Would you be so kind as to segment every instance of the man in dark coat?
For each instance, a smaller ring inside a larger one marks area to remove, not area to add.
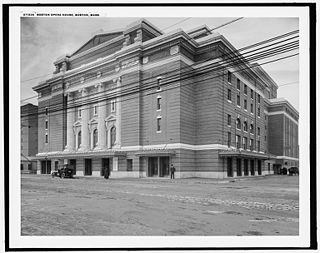
[[[171,179],[174,179],[175,167],[174,168],[173,164],[171,164],[170,171],[170,175]]]

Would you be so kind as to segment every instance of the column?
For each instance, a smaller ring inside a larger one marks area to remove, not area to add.
[[[118,164],[119,160],[118,157],[113,157],[113,163],[112,161],[113,167],[113,171],[118,171]]]
[[[64,151],[65,151],[69,152],[74,150],[75,145],[74,140],[73,125],[75,118],[74,108],[70,108],[72,107],[71,101],[73,97],[73,94],[69,93],[68,92],[67,98],[68,96],[67,109],[67,127],[66,125],[67,130],[66,135],[67,133],[67,143]]]
[[[98,103],[98,144],[96,149],[105,149],[106,147],[106,134],[105,119],[107,111],[106,102],[104,101],[102,101]],[[101,93],[102,91],[103,93],[103,88],[102,83],[100,83],[95,86],[98,88],[98,93],[100,97]]]
[[[88,94],[87,90],[84,88],[79,91],[80,92],[82,93],[82,98],[81,117],[82,117],[81,124],[81,140],[80,151],[84,151],[88,150],[89,146],[89,131],[88,127],[89,115],[89,108],[87,104],[86,103],[86,97]]]
[[[121,78],[120,76],[117,80],[117,93],[118,97],[116,99],[116,147],[121,147]]]

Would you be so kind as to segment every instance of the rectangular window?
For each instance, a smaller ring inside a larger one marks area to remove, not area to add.
[[[248,85],[244,84],[244,94],[248,95],[247,94],[247,86]]]
[[[228,71],[228,77],[227,78],[229,83],[231,83],[231,73],[232,72]]]
[[[237,89],[240,90],[240,81],[241,80],[237,79]]]
[[[45,143],[48,143],[48,134],[46,132],[45,137]]]
[[[247,110],[247,101],[248,100],[244,99],[244,109]]]
[[[157,132],[160,132],[161,130],[161,118],[157,118]]]
[[[260,152],[260,141],[258,139],[257,144],[257,151]]]
[[[241,146],[241,137],[238,135],[236,135],[236,147],[239,149]]]
[[[78,118],[81,118],[81,108],[79,108],[78,111]]]
[[[250,110],[252,114],[253,112],[253,103],[251,103],[251,110]]]
[[[257,110],[258,110],[257,114],[258,112],[258,117],[260,117],[260,108],[259,106]]]
[[[45,130],[49,129],[48,128],[48,120],[46,120],[45,123]]]
[[[260,95],[258,93],[258,103],[260,103]]]
[[[251,90],[251,99],[253,99],[253,95],[254,93],[252,89]]]
[[[127,171],[132,171],[132,169],[133,159],[127,159]]]
[[[161,97],[158,97],[157,100],[157,110],[161,110]]]
[[[237,95],[237,105],[240,106],[240,95]]]
[[[258,136],[260,136],[260,126],[259,128],[258,126],[257,131]]]
[[[246,151],[247,147],[247,137],[243,137],[243,149],[245,149]]]
[[[227,122],[230,127],[231,125],[231,115],[228,114],[227,118]]]
[[[45,111],[45,115],[48,115],[48,108],[46,106]]]
[[[250,139],[249,145],[250,147],[251,152],[253,149],[253,139]]]
[[[162,78],[160,77],[158,77],[157,80],[157,91],[161,91],[161,82]]]
[[[267,136],[265,136],[265,143],[267,140]]]
[[[231,91],[232,90],[228,89],[228,97],[227,97],[230,102],[231,100]]]
[[[229,148],[231,145],[231,132],[228,132],[228,137],[227,144]]]
[[[98,113],[98,106],[96,105],[94,105],[94,115],[97,115]]]
[[[113,100],[111,102],[111,112],[115,112],[116,110],[116,102],[117,101]]]

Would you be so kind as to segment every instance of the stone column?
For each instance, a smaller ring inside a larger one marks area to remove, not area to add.
[[[74,150],[75,145],[74,140],[73,125],[75,118],[74,108],[70,108],[72,107],[71,101],[73,97],[74,96],[70,93],[66,96],[68,96],[67,111],[67,143],[64,151],[65,151],[69,152]]]
[[[86,103],[86,97],[88,94],[87,90],[84,88],[79,91],[80,92],[82,93],[82,99],[81,118],[82,118],[81,123],[81,140],[80,151],[84,151],[88,150],[89,146],[89,131],[88,127],[89,115],[89,107]]]
[[[106,102],[104,101],[102,101],[98,103],[98,144],[96,148],[97,149],[105,149],[106,147],[106,134],[105,119],[107,111]],[[102,83],[100,83],[95,86],[98,87],[98,94],[100,95],[102,91],[103,93],[103,88]]]
[[[116,129],[116,147],[120,148],[121,146],[121,95],[121,78],[120,76],[117,80],[117,93],[118,97],[116,99],[116,125],[115,123]]]

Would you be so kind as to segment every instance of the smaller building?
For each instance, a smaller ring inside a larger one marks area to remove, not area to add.
[[[287,168],[292,167],[299,167],[299,156],[298,133],[298,129],[299,113],[286,99],[282,98],[273,98],[268,101],[269,105],[267,115],[268,113],[268,131],[269,153],[270,153],[276,156],[275,163],[273,164],[273,168],[275,173],[279,173],[279,170],[283,167]]]
[[[38,106],[28,103],[28,104],[21,106],[21,166],[20,164],[21,173],[31,173],[36,172],[36,168],[37,162],[36,164],[35,156],[38,152]]]

